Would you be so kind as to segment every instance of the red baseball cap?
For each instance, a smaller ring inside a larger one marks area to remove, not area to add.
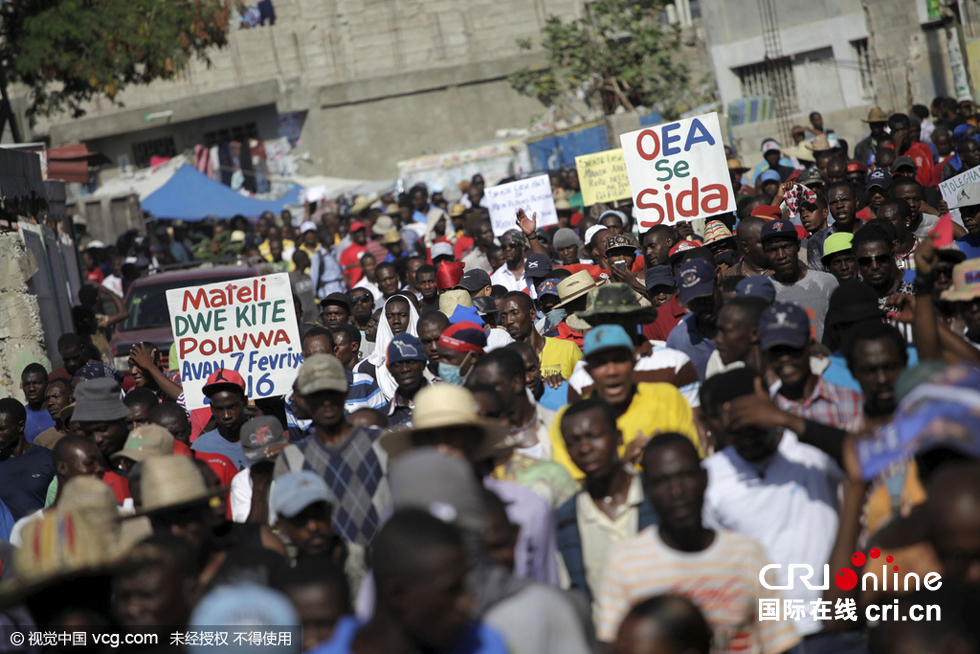
[[[668,257],[668,262],[673,264],[682,252],[693,249],[703,247],[703,242],[697,238],[689,240],[682,240],[677,243],[670,249]]]
[[[245,394],[245,382],[241,375],[236,371],[227,369],[218,369],[209,376],[202,390],[205,396],[210,398],[213,394],[223,390],[228,391],[236,391]]]
[[[782,213],[779,207],[768,205],[760,205],[753,209],[751,213],[751,216],[759,217],[765,220],[773,220],[782,218]]]
[[[351,224],[349,228],[349,232],[352,233],[362,229],[366,229],[366,225],[360,221],[356,221]]]
[[[474,352],[484,353],[487,341],[486,334],[483,328],[471,322],[460,322],[449,326],[439,337],[438,343],[452,350],[462,352]]]

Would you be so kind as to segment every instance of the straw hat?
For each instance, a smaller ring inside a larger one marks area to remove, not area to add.
[[[80,514],[110,540],[110,547],[114,548],[116,554],[121,555],[126,553],[141,540],[152,533],[152,529],[148,522],[131,520],[123,522],[113,491],[98,478],[88,475],[81,475],[69,479],[61,491],[57,506],[58,512],[72,511]]]
[[[886,114],[881,108],[876,106],[870,110],[867,119],[862,119],[861,122],[868,123],[886,123],[888,119]]]
[[[382,245],[388,245],[392,244],[401,243],[402,240],[400,232],[396,229],[392,229],[387,231],[381,241]]]
[[[598,285],[587,271],[582,270],[573,274],[559,283],[557,288],[561,302],[554,307],[556,308],[563,307],[586,294]]]
[[[446,315],[447,317],[451,317],[455,311],[457,306],[461,305],[468,308],[473,306],[471,297],[468,291],[464,289],[448,290],[439,296],[439,311]]]
[[[727,158],[727,164],[728,170],[736,173],[737,174],[742,174],[751,169],[744,166],[739,158]]]
[[[356,196],[351,209],[351,214],[359,214],[369,208],[381,196],[377,195],[373,195],[369,196]]]
[[[720,241],[733,238],[733,235],[726,225],[720,221],[712,220],[707,223],[705,227],[705,237],[704,246]]]
[[[501,447],[505,447],[510,429],[502,422],[482,419],[478,414],[476,402],[471,392],[465,388],[447,383],[442,383],[422,388],[414,398],[412,428],[390,431],[383,435],[379,441],[381,445],[393,459],[413,447],[411,436],[421,431],[436,429],[458,427],[478,427],[482,432],[483,437],[473,456],[473,461],[480,461],[499,455]]]
[[[191,458],[182,456],[149,457],[143,464],[140,482],[142,509],[133,515],[135,517],[185,507],[193,504],[205,502],[211,498],[223,494],[227,489],[209,489],[203,476]]]
[[[378,236],[385,236],[390,231],[396,229],[393,219],[388,215],[382,213],[376,220],[372,228],[373,233]]]

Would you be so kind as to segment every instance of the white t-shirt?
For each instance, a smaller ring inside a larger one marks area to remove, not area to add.
[[[823,585],[823,567],[828,561],[838,529],[837,488],[844,475],[837,464],[821,450],[800,442],[794,433],[785,430],[776,452],[765,465],[753,464],[746,461],[730,446],[704,460],[703,465],[708,473],[708,487],[705,495],[704,518],[706,525],[732,530],[755,539],[765,547],[771,563],[783,565],[778,572],[778,585],[786,585],[789,564],[808,564],[814,569],[813,585]],[[809,589],[796,577],[793,589],[781,591],[788,600],[803,600],[808,612],[811,607],[810,601],[822,599],[822,591]],[[794,623],[804,636],[820,631],[822,625],[807,613],[805,618]]]
[[[514,342],[515,341],[505,329],[493,328],[489,330],[487,337],[487,345],[484,351],[489,352],[498,349]]]

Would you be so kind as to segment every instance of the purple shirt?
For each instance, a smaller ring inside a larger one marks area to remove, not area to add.
[[[485,487],[499,496],[506,506],[509,520],[521,528],[515,548],[515,560],[514,577],[528,579],[558,586],[556,522],[553,511],[546,500],[531,490],[513,482],[488,478],[483,480]]]

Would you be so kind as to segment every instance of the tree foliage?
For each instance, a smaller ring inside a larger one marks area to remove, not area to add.
[[[230,0],[7,0],[0,5],[0,56],[9,80],[20,82],[28,87],[30,102],[27,113],[33,123],[36,116],[68,111],[74,118],[85,114],[81,104],[99,95],[118,103],[117,96],[128,85],[149,83],[157,79],[173,79],[194,55],[206,61],[208,47],[225,45],[231,12]]]
[[[628,110],[641,106],[659,109],[665,118],[670,119],[702,100],[692,89],[689,67],[676,55],[680,44],[680,29],[663,24],[663,0],[596,0],[587,4],[584,16],[566,23],[556,16],[550,16],[542,33],[541,44],[549,62],[544,69],[523,68],[510,76],[509,81],[514,89],[549,106],[564,106],[571,97],[578,97],[592,108],[601,108],[606,115],[612,113],[620,106]],[[517,42],[525,51],[533,48],[530,39]]]

